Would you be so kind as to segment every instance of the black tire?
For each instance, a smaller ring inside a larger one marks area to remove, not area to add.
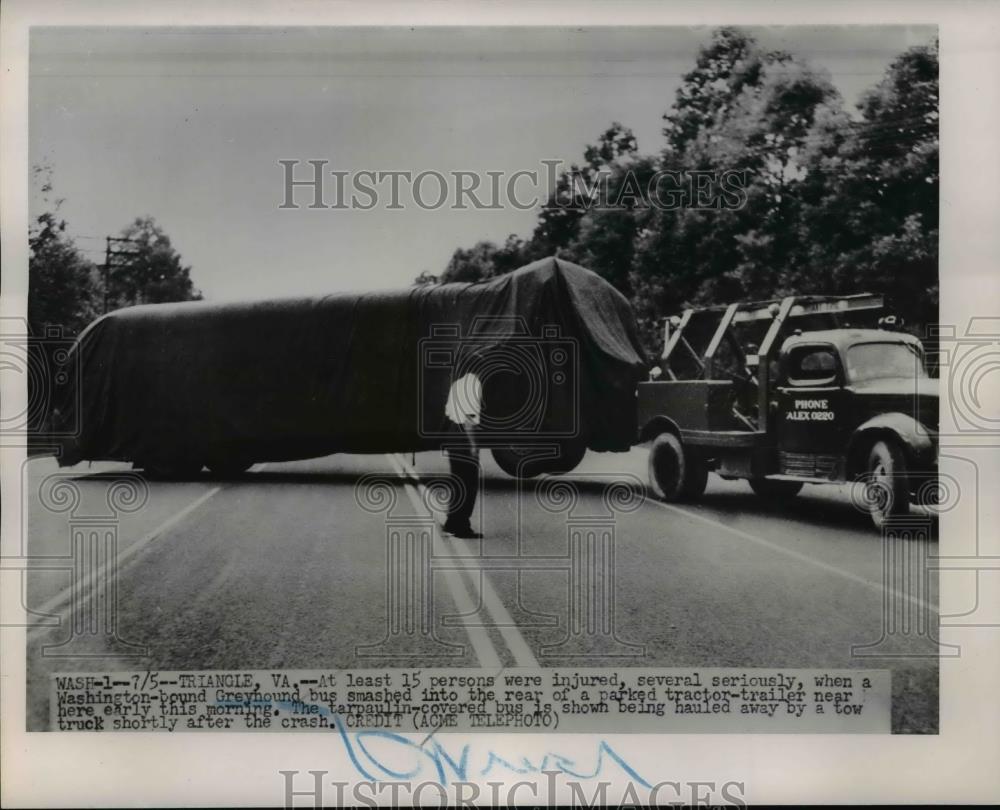
[[[649,480],[650,488],[657,497],[668,502],[672,502],[698,498],[704,491],[707,483],[708,470],[705,461],[684,450],[679,439],[673,433],[661,433],[652,442],[649,453]]]
[[[693,500],[704,494],[707,484],[709,470],[705,460],[690,453],[685,453],[687,470],[682,492],[684,499]]]
[[[570,441],[561,443],[561,449],[559,457],[555,460],[549,463],[549,468],[542,471],[550,474],[563,474],[571,472],[581,463],[587,452],[587,447],[585,443],[581,441]]]
[[[532,460],[531,456],[539,451],[536,449],[513,446],[492,448],[491,452],[494,460],[504,473],[515,478],[530,479],[542,474],[563,474],[571,471],[581,462],[586,452],[586,446],[581,442],[562,442],[559,456]]]
[[[802,490],[803,482],[760,478],[749,479],[749,484],[754,493],[763,498],[770,500],[780,500],[796,496]]]
[[[491,453],[494,460],[504,473],[513,478],[531,478],[540,474],[540,470],[534,465],[525,462],[527,451],[512,445],[512,447],[500,447],[492,448]]]
[[[897,443],[891,440],[882,440],[875,443],[869,452],[866,468],[865,485],[868,489],[865,498],[871,518],[875,526],[880,529],[894,517],[906,514],[909,510],[909,483],[905,457]]]
[[[254,464],[253,460],[248,459],[235,456],[219,458],[209,460],[206,465],[211,472],[215,475],[222,478],[235,477],[243,474]]]

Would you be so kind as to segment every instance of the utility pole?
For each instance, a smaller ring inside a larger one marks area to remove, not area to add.
[[[113,237],[109,235],[106,238],[106,245],[105,262],[103,266],[103,284],[104,288],[103,299],[103,313],[108,313],[110,277],[112,266],[112,257],[124,256],[125,257],[132,257],[141,255],[141,251],[116,250],[112,250],[112,243],[139,244],[136,240],[120,237]]]
[[[103,312],[105,315],[108,311],[109,279],[110,275],[111,251],[111,237],[106,235],[106,251],[105,262],[103,268]]]

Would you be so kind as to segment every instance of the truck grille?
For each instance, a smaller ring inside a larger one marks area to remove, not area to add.
[[[837,471],[837,456],[833,455],[781,452],[779,456],[781,474],[823,479],[835,479]]]

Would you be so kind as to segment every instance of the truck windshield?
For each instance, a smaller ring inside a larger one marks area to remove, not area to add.
[[[916,346],[908,343],[868,343],[851,346],[847,352],[847,374],[852,383],[887,378],[923,378],[927,376],[923,363],[922,354]]]

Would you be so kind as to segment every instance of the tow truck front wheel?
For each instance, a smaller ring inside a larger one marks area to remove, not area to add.
[[[905,457],[899,447],[892,441],[878,441],[872,447],[869,453],[866,473],[864,499],[873,523],[877,528],[881,528],[895,516],[905,514],[909,509],[909,490]]]
[[[695,455],[684,450],[679,439],[671,433],[661,433],[652,443],[649,453],[649,477],[650,487],[656,496],[667,502],[696,499],[704,492],[707,482],[708,468],[704,461]]]

